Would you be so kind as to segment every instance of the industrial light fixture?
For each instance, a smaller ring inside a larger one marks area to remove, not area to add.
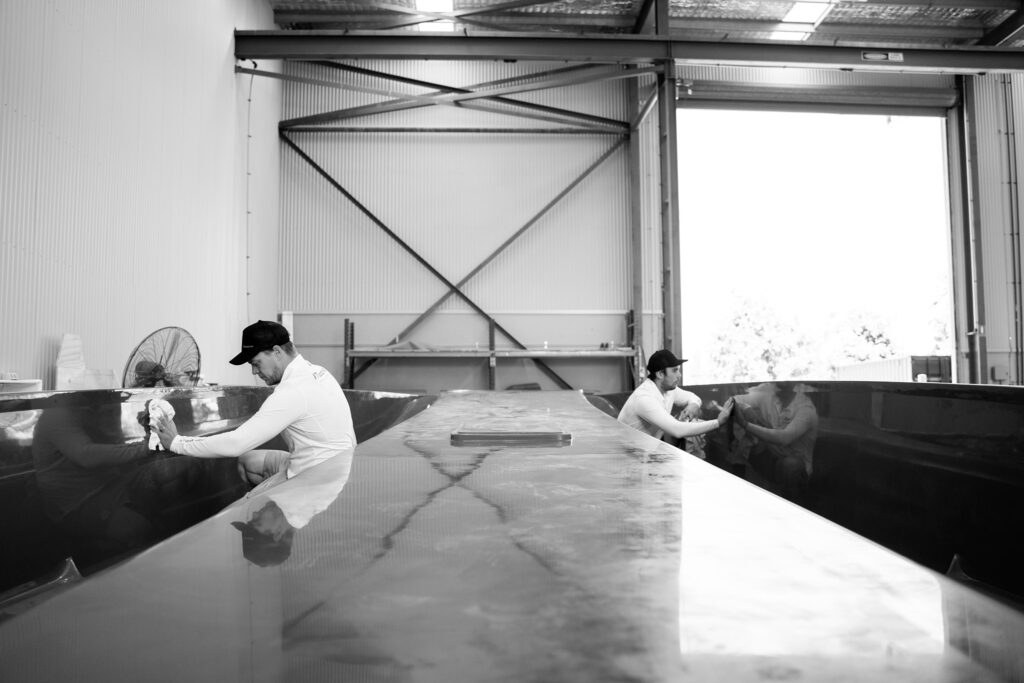
[[[783,19],[783,23],[808,23],[816,26],[822,21],[832,8],[833,4],[832,0],[799,0],[801,1],[795,2]]]
[[[425,13],[434,14],[450,14],[453,10],[453,0],[416,0],[416,9]],[[440,32],[447,31],[449,32],[454,31],[455,25],[453,21],[449,18],[438,18],[431,21],[418,24],[419,31],[436,31]]]

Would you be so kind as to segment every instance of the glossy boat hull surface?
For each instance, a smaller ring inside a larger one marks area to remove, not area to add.
[[[0,618],[10,610],[9,600],[36,588],[39,581],[66,572],[68,558],[86,575],[122,560],[220,511],[246,493],[233,459],[201,460],[148,450],[147,407],[152,399],[164,399],[173,407],[179,432],[190,435],[206,435],[234,429],[258,409],[272,389],[268,387],[210,387],[191,389],[144,389],[0,395]],[[367,439],[427,407],[436,397],[346,390],[358,441]],[[132,489],[151,501],[140,501],[130,496]],[[278,438],[265,447],[285,447]]]
[[[358,445],[350,473],[331,460],[277,487],[237,502],[226,511],[0,625],[0,680],[7,682],[68,680],[227,681],[825,681],[992,681],[1024,678],[1024,615],[654,438],[623,426],[575,392],[447,392],[426,410]],[[288,552],[270,561],[248,544],[238,529],[273,507],[307,514],[290,536]],[[490,435],[486,443],[453,444],[456,432]],[[529,434],[570,434],[555,444],[530,442]]]
[[[906,382],[807,382],[798,384],[817,412],[818,425],[809,490],[800,505],[942,573],[949,569],[1024,608],[1024,549],[1019,541],[1024,524],[1024,388]],[[763,486],[768,484],[737,454],[739,430],[733,426],[710,435],[705,446],[707,461]],[[730,396],[748,397],[774,385],[723,384],[687,387],[709,404],[713,401],[723,404]],[[592,399],[607,413],[616,416],[628,394],[613,394]],[[706,407],[705,417],[713,417],[717,411]]]

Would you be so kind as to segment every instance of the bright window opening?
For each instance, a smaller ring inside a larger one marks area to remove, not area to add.
[[[683,349],[686,384],[801,378],[819,380],[851,378],[848,367],[912,356],[952,356],[951,267],[943,118],[768,112],[686,109],[678,111]]]

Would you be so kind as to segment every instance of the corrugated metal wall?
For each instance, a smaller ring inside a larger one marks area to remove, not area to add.
[[[408,133],[298,134],[293,139],[371,212],[448,279],[456,283],[528,221],[616,141],[607,137]],[[284,197],[283,246],[288,256],[283,260],[282,301],[286,309],[307,312],[421,311],[447,291],[444,285],[293,153],[288,155],[285,168],[290,177]],[[490,311],[628,308],[626,226],[628,217],[624,192],[624,154],[618,152],[465,286],[466,294]],[[579,286],[563,279],[569,271],[577,274]],[[454,297],[445,308],[465,308]]]
[[[280,112],[280,85],[265,81],[252,84],[253,107],[249,107],[250,81],[234,74],[233,28],[273,28],[271,10],[260,0],[205,1],[99,0],[89,2],[12,0],[0,4],[0,91],[3,101],[0,142],[0,370],[43,379],[45,388],[53,387],[53,365],[63,332],[80,334],[88,367],[113,370],[118,380],[131,350],[149,332],[167,325],[185,326],[198,340],[208,379],[249,382],[244,371],[229,372],[225,360],[236,351],[239,329],[250,315],[272,316],[277,311],[275,233],[279,176],[277,139],[262,132],[273,131]],[[247,297],[247,242],[255,275]],[[256,133],[247,143],[247,127]]]
[[[535,135],[488,133],[295,133],[294,140],[368,209],[452,282],[459,280],[530,219],[616,141],[614,135]],[[464,291],[488,310],[628,309],[628,201],[624,153],[616,153],[467,285]],[[288,256],[282,260],[282,306],[298,312],[420,311],[446,292],[445,287],[386,235],[292,153],[286,156],[282,228]],[[451,107],[434,107],[373,117],[366,125],[406,126],[531,127],[537,123]],[[559,103],[551,93],[535,94],[566,108],[624,119],[620,82],[564,92]],[[365,95],[355,93],[351,102],[323,102],[323,88],[289,83],[285,118],[304,112],[364,104]],[[446,84],[459,86],[516,75],[518,65],[484,64],[452,65],[447,73],[433,77]],[[420,65],[400,63],[391,67],[405,76],[423,77],[410,71]],[[453,297],[447,307],[465,308]],[[345,91],[329,91],[339,98]]]
[[[1024,381],[1024,340],[1022,336],[1022,279],[1021,216],[1021,191],[1018,176],[1024,162],[1024,147],[1019,129],[1024,122],[1024,76],[1017,74],[994,74],[972,79],[977,101],[975,116],[978,165],[976,227],[980,258],[984,317],[984,336],[987,349],[987,367],[983,368],[989,382],[1020,384]]]
[[[630,174],[628,152],[619,134],[542,133],[556,125],[501,113],[448,106],[433,106],[331,123],[347,132],[287,132],[291,140],[374,217],[370,218],[291,148],[283,159],[281,308],[296,313],[297,340],[308,349],[339,338],[344,317],[355,319],[357,345],[385,345],[450,289],[376,223],[382,224],[451,283],[458,283],[526,224],[531,226],[466,283],[461,291],[527,346],[598,346],[604,342],[626,342],[625,316],[632,304]],[[284,120],[384,101],[382,79],[361,74],[338,73],[317,65],[287,64],[292,75],[348,83],[355,91],[291,82],[286,85]],[[565,65],[503,63],[359,62],[359,68],[461,88],[545,71]],[[462,297],[451,296],[407,338],[428,346],[471,348],[488,344],[486,321]],[[629,120],[625,82],[614,80],[517,94],[516,99],[617,120]],[[546,212],[545,207],[612,149],[611,155]],[[336,369],[338,350],[307,353]],[[417,95],[430,90],[404,84],[390,86],[399,93]],[[468,130],[447,133],[429,129],[457,127]],[[498,333],[498,347],[515,346]],[[393,132],[399,128],[418,128],[417,132]]]

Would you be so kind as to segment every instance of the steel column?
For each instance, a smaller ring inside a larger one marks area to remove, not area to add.
[[[673,62],[666,62],[663,66],[664,70],[658,81],[659,144],[662,257],[663,324],[662,328],[663,346],[680,354],[681,331],[680,310],[681,282],[678,266],[680,251],[678,200],[676,109],[676,89],[675,68]]]
[[[637,129],[640,123],[651,109],[657,89],[646,102],[640,102],[639,82],[633,81],[628,89],[628,95],[631,103],[637,103],[637,112],[628,142],[628,153],[630,208],[631,282],[631,301],[630,312],[627,318],[627,339],[632,338],[627,344],[636,348],[642,348],[644,341],[642,326],[636,323],[643,320],[644,301],[643,240],[641,145]],[[635,386],[639,378],[634,375],[630,381],[630,386]]]
[[[980,208],[977,204],[978,172],[974,162],[977,158],[976,107],[975,89],[971,78],[962,78],[958,80],[962,90],[962,101],[959,131],[962,175],[962,191],[964,199],[963,232],[962,236],[964,253],[965,283],[967,288],[966,309],[969,368],[969,383],[988,383],[987,362],[987,349],[984,326],[984,299],[982,255],[978,230]]]

